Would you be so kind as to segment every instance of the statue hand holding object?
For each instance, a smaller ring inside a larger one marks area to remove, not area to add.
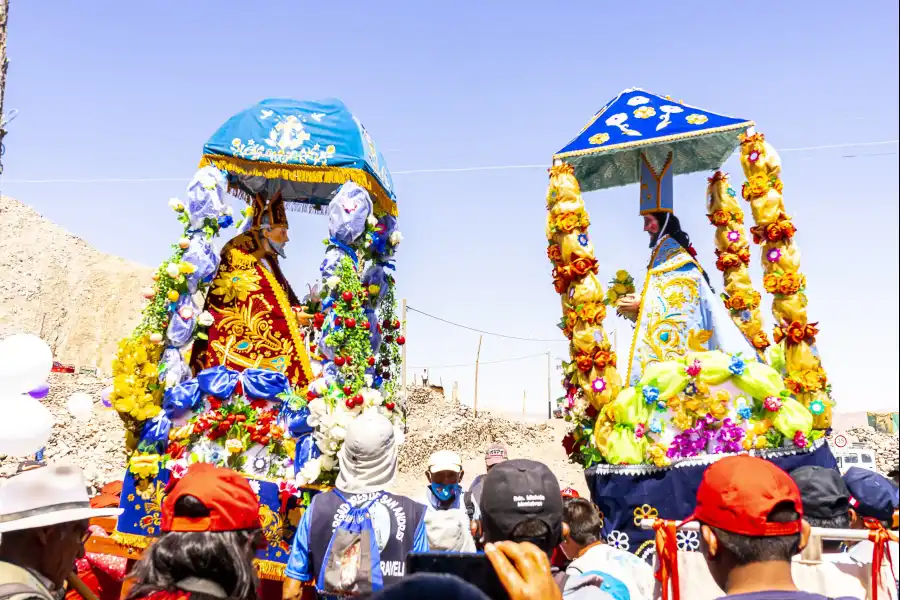
[[[616,301],[617,314],[632,321],[636,321],[640,307],[640,298],[634,294],[629,294],[619,298],[617,302]]]

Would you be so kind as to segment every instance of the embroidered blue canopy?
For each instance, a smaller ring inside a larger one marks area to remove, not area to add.
[[[671,153],[673,159],[670,167],[672,175],[717,170],[739,145],[739,135],[754,125],[752,121],[720,115],[636,88],[622,92],[602,108],[573,140],[554,155],[554,159],[563,160],[573,166],[582,191],[588,191],[631,184],[639,181],[643,154],[654,169],[661,171]]]
[[[397,216],[397,210],[392,180],[383,157],[363,125],[340,100],[302,101],[287,99],[266,99],[236,114],[223,124],[204,145],[201,166],[212,164],[228,173],[230,187],[251,196],[258,194],[268,197],[279,191],[288,204],[298,204],[309,210],[321,212],[339,186],[350,180],[369,190],[380,212]]]

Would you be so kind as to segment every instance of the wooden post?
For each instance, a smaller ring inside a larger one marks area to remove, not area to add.
[[[523,390],[523,396],[522,411],[523,417],[526,413],[526,408],[527,390]]]
[[[551,364],[551,354],[549,350],[547,353],[547,390],[548,412],[548,420],[552,419],[553,413],[553,409],[551,387],[552,387],[551,382],[552,373]]]
[[[478,417],[477,416],[478,400],[478,386],[479,370],[480,352],[482,344],[483,339],[483,335],[480,335],[476,357],[475,368],[474,402],[473,406],[474,412],[474,416]]]
[[[406,395],[407,383],[407,350],[408,340],[401,347],[401,360],[402,364],[401,371],[401,383],[403,394]],[[407,335],[407,301],[404,297],[401,302],[401,312],[402,334],[405,339]]]

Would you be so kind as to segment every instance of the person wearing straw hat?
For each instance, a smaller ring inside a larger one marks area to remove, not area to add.
[[[85,539],[90,535],[88,527],[90,518],[118,516],[122,512],[119,508],[96,509],[91,507],[82,471],[76,467],[68,465],[54,465],[23,472],[5,481],[0,488],[0,600],[28,600],[34,598],[45,600],[57,600],[64,592],[64,582],[74,568],[75,560],[83,556]]]

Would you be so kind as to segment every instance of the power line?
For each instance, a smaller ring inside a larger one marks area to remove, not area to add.
[[[418,313],[422,315],[450,325],[486,335],[508,339],[523,341],[549,343],[569,343],[565,340],[553,339],[543,339],[523,337],[510,335],[487,331],[450,321],[425,312],[407,305],[407,310]]]
[[[488,361],[480,361],[479,365],[486,365],[506,363],[515,362],[538,357],[545,358],[547,353],[541,353],[513,358]],[[441,365],[437,366],[429,365],[424,365],[410,366],[407,368],[416,369],[432,369],[453,368],[475,366],[476,363],[472,362],[472,363],[449,365]]]
[[[99,178],[77,179],[7,179],[5,183],[22,184],[83,184],[112,183],[157,183],[188,182],[190,178],[178,177],[165,177],[161,178]],[[520,165],[496,165],[448,168],[435,168],[393,171],[392,175],[437,174],[444,173],[460,173],[486,171],[497,171],[543,169],[549,168],[549,164],[524,164]],[[776,149],[779,153],[832,149],[886,145],[900,143],[899,139],[878,141],[820,145],[804,147]],[[839,158],[854,158],[858,155],[846,155]]]

